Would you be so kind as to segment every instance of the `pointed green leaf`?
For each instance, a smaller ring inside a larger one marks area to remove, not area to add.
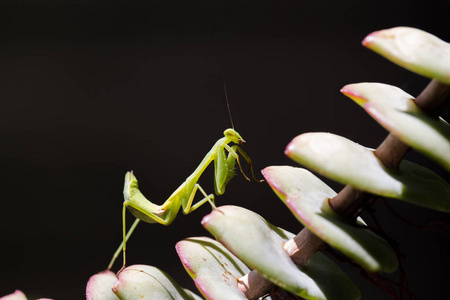
[[[193,279],[200,292],[209,300],[247,299],[243,293],[237,288],[237,278],[243,276],[251,270],[220,243],[209,238],[203,237],[193,237],[184,240],[177,243],[176,248],[178,254],[186,270]]]
[[[177,300],[185,299],[194,300],[201,299],[200,297],[181,287],[167,274],[153,266],[143,265],[133,265],[126,268],[118,275],[118,279],[113,287],[113,291],[119,298],[124,300],[135,299],[142,299]]]
[[[383,196],[400,199],[413,204],[446,212],[450,212],[450,185],[436,174],[425,168],[407,161],[402,161],[399,170],[391,170],[384,166],[376,157],[373,150],[366,148],[347,139],[330,133],[308,133],[297,136],[287,147],[285,153],[292,159],[325,176],[341,183],[350,185],[360,190]]]
[[[396,27],[393,28],[374,32],[368,35],[363,41],[363,45],[397,64],[411,71],[429,78],[435,78],[444,83],[450,84],[450,44],[429,33],[418,29],[407,27]]]
[[[340,91],[364,108],[370,115],[395,136],[406,144],[428,156],[443,165],[446,169],[450,171],[450,125],[442,119],[435,119],[422,112],[416,105],[413,97],[400,89],[390,85],[378,83],[359,83],[347,85]]]
[[[202,225],[233,253],[247,265],[257,270],[260,274],[280,287],[306,299],[360,299],[359,291],[342,271],[330,260],[320,254],[313,256],[312,261],[308,261],[306,268],[301,270],[296,266],[284,250],[283,245],[294,235],[272,225],[256,213],[240,207],[232,206],[221,206],[203,218]]]
[[[310,172],[304,169],[287,166],[272,166],[264,169],[262,172],[266,180],[275,192],[302,224],[324,241],[350,258],[367,270],[371,272],[393,272],[398,267],[398,262],[395,253],[386,241],[369,230],[363,228],[363,221],[359,220],[359,228],[354,224],[350,224],[337,215],[328,205],[328,199],[333,198],[336,194],[333,190]]]
[[[86,300],[118,300],[119,298],[113,293],[112,288],[117,278],[113,272],[109,270],[101,272],[90,277],[86,287]]]

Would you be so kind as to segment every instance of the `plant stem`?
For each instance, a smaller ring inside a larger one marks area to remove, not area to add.
[[[355,189],[347,184],[335,197],[328,200],[331,208],[342,216],[353,221],[362,211],[373,203],[377,197],[371,194]],[[307,260],[317,251],[326,247],[327,245],[305,227],[291,240],[284,245],[285,250],[296,264],[301,266],[306,264]],[[437,117],[440,111],[449,99],[450,93],[450,86],[433,79],[415,100],[416,105],[423,111]],[[410,148],[390,133],[386,138],[374,152],[378,159],[386,166],[390,168],[398,168],[399,163]],[[263,296],[274,285],[263,277],[254,269],[248,274],[238,279],[238,288],[250,299],[257,299]]]

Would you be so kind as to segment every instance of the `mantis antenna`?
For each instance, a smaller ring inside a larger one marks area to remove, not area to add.
[[[232,127],[232,129],[236,129],[234,127],[233,119],[232,118],[229,102],[227,92],[225,80],[225,78],[223,78],[223,82],[225,95],[226,102],[228,110],[230,120]]]

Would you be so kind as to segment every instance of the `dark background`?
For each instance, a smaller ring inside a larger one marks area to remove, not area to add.
[[[245,149],[253,160],[256,171],[270,165],[295,164],[284,156],[283,151],[288,142],[298,134],[311,131],[330,131],[370,147],[376,147],[387,133],[359,107],[338,91],[349,82],[376,81],[395,85],[416,96],[430,81],[396,66],[360,45],[362,39],[373,31],[401,25],[417,27],[450,41],[449,21],[450,2],[445,0],[421,1],[362,1],[358,0],[272,1],[60,1],[24,1],[2,1],[0,5],[0,126],[1,202],[0,235],[1,241],[0,296],[21,288],[30,298],[83,299],[85,284],[91,275],[104,269],[121,240],[121,222],[123,177],[126,171],[134,170],[144,194],[153,202],[161,204],[195,168],[214,143],[230,125],[222,83],[225,76],[235,127],[247,141]],[[418,231],[401,222],[379,203],[375,207],[382,225],[399,244],[406,258],[405,267],[412,290],[421,299],[448,299],[449,237],[441,233]],[[142,263],[156,266],[171,274],[181,285],[198,292],[179,261],[174,248],[175,242],[190,236],[209,235],[199,222],[211,209],[206,205],[188,216],[180,214],[171,226],[141,224],[129,243],[128,264]],[[230,183],[225,194],[216,198],[218,205],[229,204],[240,205],[258,212],[274,224],[297,233],[302,227],[265,183],[247,183],[239,173]],[[437,219],[449,223],[448,215],[390,200],[401,215],[421,225]],[[353,268],[344,267],[363,292],[363,299],[387,299],[387,295],[365,282]],[[412,151],[407,158],[426,165],[449,180],[445,170]],[[212,193],[212,174],[208,170],[199,182]],[[338,191],[342,186],[326,180]],[[450,119],[448,108],[442,115]],[[121,258],[113,270],[120,268]]]

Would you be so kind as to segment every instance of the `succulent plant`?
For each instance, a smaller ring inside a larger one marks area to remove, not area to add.
[[[276,293],[269,294],[275,285],[302,299],[360,299],[360,291],[338,266],[318,250],[331,246],[370,274],[395,272],[399,265],[397,253],[386,239],[368,227],[359,214],[378,197],[386,197],[444,212],[450,212],[450,184],[430,170],[402,159],[409,146],[435,160],[450,171],[450,125],[436,114],[436,109],[444,104],[450,93],[450,45],[426,32],[414,28],[398,27],[372,33],[364,39],[362,44],[405,68],[434,79],[417,99],[398,88],[387,84],[366,82],[347,85],[340,91],[361,106],[391,134],[378,149],[370,149],[342,137],[329,133],[306,133],[295,137],[286,149],[285,154],[295,161],[322,175],[346,185],[339,195],[312,173],[304,168],[285,166],[268,166],[261,172],[275,193],[305,227],[297,236],[271,224],[261,216],[245,208],[233,206],[220,206],[202,220],[202,224],[217,240],[205,237],[192,237],[179,242],[175,247],[183,265],[204,297],[211,300],[226,299],[252,299],[276,297]],[[112,290],[122,299],[134,299],[117,291],[117,285],[129,289],[142,286],[141,279],[149,285],[158,276],[164,276],[158,283],[167,282],[166,296],[159,294],[158,299],[190,299],[199,297],[176,287],[169,276],[152,267],[130,266],[121,273]],[[88,299],[111,299],[90,296],[88,283]],[[90,283],[98,276],[113,276],[105,273],[91,277]],[[140,276],[128,274],[137,268]],[[144,272],[144,267],[152,270]]]
[[[282,293],[296,299],[359,299],[364,296],[341,268],[320,250],[330,247],[345,256],[370,276],[394,272],[399,266],[398,253],[387,238],[366,224],[359,215],[378,199],[385,197],[444,212],[450,212],[450,185],[435,173],[419,165],[402,160],[409,146],[429,157],[450,172],[450,125],[438,115],[439,110],[448,100],[450,93],[450,44],[424,31],[406,27],[398,27],[370,33],[362,44],[404,68],[433,79],[426,89],[416,98],[396,87],[381,83],[358,83],[346,85],[341,92],[356,102],[390,133],[384,142],[376,149],[370,149],[332,133],[305,133],[296,137],[287,145],[285,154],[295,161],[319,174],[346,185],[338,194],[307,169],[291,166],[268,166],[261,171],[266,181],[292,213],[305,227],[296,235],[273,225],[263,217],[245,208],[234,206],[220,206],[203,218],[202,225],[216,238],[202,237],[189,237],[177,243],[176,248],[182,264],[203,296],[209,300],[230,299],[275,299]],[[152,266],[132,265],[116,274],[106,271],[93,275],[88,282],[86,290],[87,300],[115,299],[202,299],[198,295],[181,287],[167,274]],[[20,291],[0,299],[27,299]]]

